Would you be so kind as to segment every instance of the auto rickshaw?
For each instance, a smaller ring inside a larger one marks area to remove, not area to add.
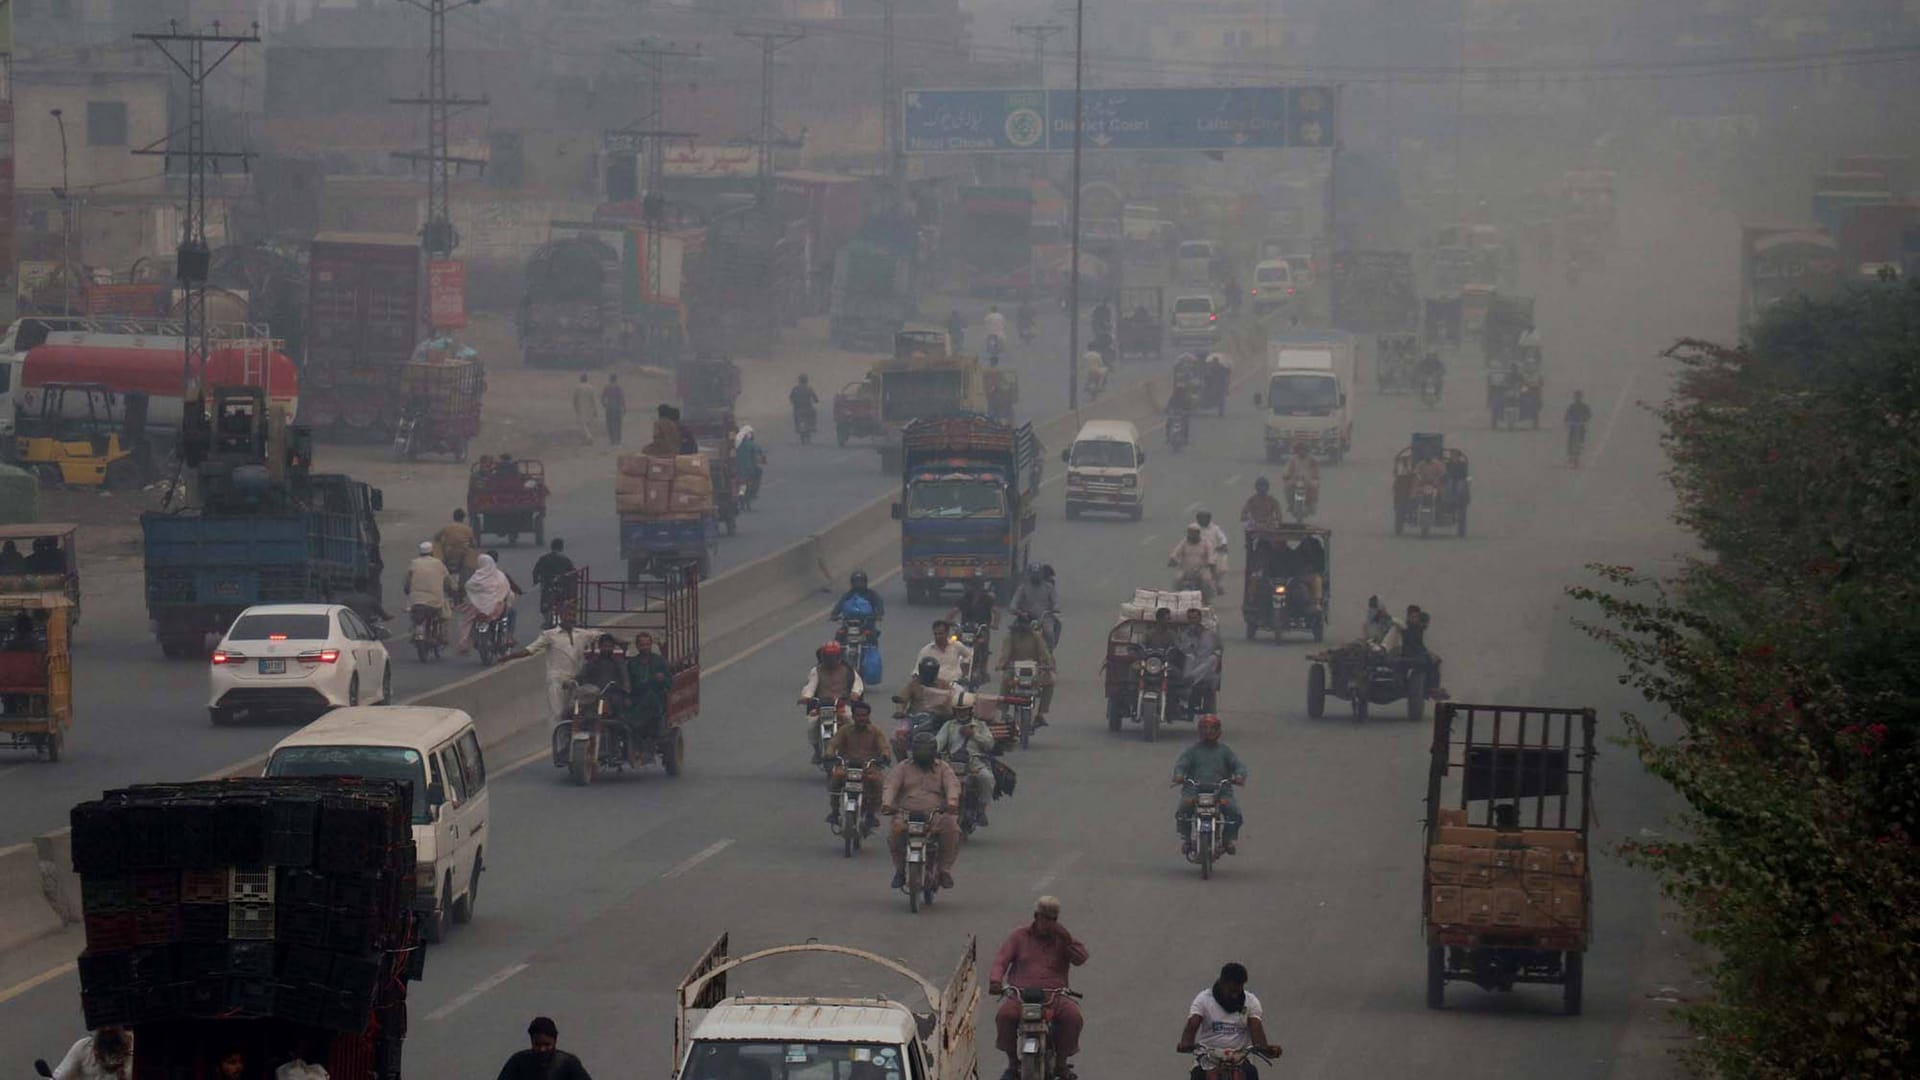
[[[879,419],[879,399],[877,383],[870,378],[849,382],[834,396],[832,406],[837,445],[845,446],[852,437],[864,438],[881,437],[886,433]]]
[[[1440,657],[1431,652],[1415,656],[1392,652],[1371,640],[1363,640],[1308,655],[1310,666],[1307,695],[1308,716],[1317,720],[1323,716],[1327,697],[1349,701],[1355,721],[1366,721],[1374,706],[1392,704],[1404,700],[1407,720],[1416,723],[1423,721],[1427,702],[1445,700],[1448,695],[1439,683]]]
[[[1277,642],[1291,629],[1305,630],[1317,642],[1323,640],[1332,594],[1331,555],[1332,530],[1322,527],[1274,522],[1249,527],[1245,534],[1245,563],[1242,608],[1247,640],[1253,640],[1261,630],[1272,630]],[[1315,577],[1319,585],[1316,596]]]
[[[1219,657],[1213,672],[1202,687],[1175,679],[1185,662],[1179,646],[1155,647],[1147,641],[1156,624],[1145,607],[1130,610],[1123,608],[1123,617],[1109,630],[1103,672],[1109,730],[1117,733],[1127,721],[1140,725],[1144,741],[1156,741],[1163,725],[1175,722],[1193,722],[1200,713],[1214,709],[1222,680],[1224,656]],[[1215,612],[1207,608],[1203,617],[1210,630],[1217,626]]]
[[[1417,528],[1424,539],[1435,528],[1454,527],[1461,538],[1467,534],[1468,510],[1471,496],[1468,458],[1461,450],[1445,448],[1443,435],[1435,433],[1417,433],[1412,436],[1411,445],[1396,454],[1393,467],[1394,530],[1397,536],[1410,527]]]
[[[81,594],[76,537],[77,525],[63,523],[40,523],[36,524],[0,526],[0,594],[20,594],[58,592],[67,596],[71,606],[67,621],[70,630],[78,626],[81,604]]]
[[[139,468],[130,449],[123,444],[119,421],[114,412],[114,392],[107,386],[96,383],[48,383],[39,388],[37,412],[20,417],[14,448],[15,460],[49,486],[124,488],[135,486],[140,481]],[[84,415],[69,415],[70,398],[84,401]]]
[[[545,544],[544,524],[549,491],[544,481],[544,465],[540,460],[484,457],[478,460],[470,470],[466,504],[468,518],[477,540],[487,533],[506,536],[508,544],[515,544],[521,532],[532,533],[536,546]]]
[[[58,761],[72,718],[72,694],[70,641],[72,602],[61,591],[0,594],[0,746],[32,751],[50,762]]]

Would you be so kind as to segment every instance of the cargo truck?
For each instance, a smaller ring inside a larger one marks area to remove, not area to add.
[[[519,314],[519,338],[525,367],[605,369],[637,352],[621,303],[622,274],[619,255],[607,241],[595,235],[574,235],[553,240],[537,249],[528,260],[525,272],[525,289]]]
[[[399,390],[401,374],[424,330],[424,267],[417,237],[365,234],[321,233],[311,241],[305,350],[301,373],[304,386],[303,422],[314,429],[386,438],[398,423],[403,405]]]
[[[849,946],[815,942],[774,947],[731,958],[728,935],[722,934],[687,974],[676,989],[673,1080],[703,1080],[710,1076],[858,1077],[863,1075],[918,1080],[972,1080],[977,1074],[974,1015],[979,1003],[976,946],[972,938],[944,987],[934,983],[896,960]],[[913,984],[926,1000],[924,1011],[880,994],[825,996],[816,993],[763,996],[729,991],[729,978],[746,965],[763,960],[809,957],[850,959],[873,965]]]
[[[1338,331],[1295,331],[1273,337],[1269,343],[1269,380],[1264,396],[1257,394],[1254,402],[1265,409],[1264,434],[1265,459],[1269,462],[1283,461],[1297,445],[1305,444],[1313,454],[1336,464],[1352,449],[1352,394],[1354,390],[1355,346],[1351,335]]]
[[[856,241],[841,250],[835,260],[830,308],[830,341],[838,347],[851,350],[884,349],[915,312],[911,259],[886,247]]]
[[[1016,427],[984,416],[964,415],[912,421],[902,432],[903,465],[902,497],[891,510],[902,525],[903,576],[910,604],[932,602],[946,589],[977,579],[994,587],[1005,603],[1027,561],[1031,538],[1036,528],[1038,495],[1042,471],[1042,448],[1029,423]]]
[[[949,234],[966,290],[973,295],[1010,298],[1029,292],[1032,288],[1034,204],[1033,192],[1027,187],[971,187],[962,189],[959,204],[959,220]]]

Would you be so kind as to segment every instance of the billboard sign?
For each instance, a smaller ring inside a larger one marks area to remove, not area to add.
[[[464,328],[467,322],[465,304],[465,264],[459,260],[431,260],[428,265],[429,323],[434,330],[448,330]]]
[[[1331,147],[1337,141],[1336,92],[1329,86],[1103,89],[1083,91],[1080,104],[1084,121],[1083,150],[1215,150]],[[1029,89],[975,90],[905,90],[903,146],[907,153],[1058,152],[1073,148],[1075,122],[1074,91]]]

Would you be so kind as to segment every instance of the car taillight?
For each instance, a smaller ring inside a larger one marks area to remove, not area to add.
[[[1209,314],[1209,321],[1217,321],[1217,314]]]
[[[296,659],[302,663],[335,663],[339,658],[339,649],[324,649],[316,652],[302,653]]]
[[[239,654],[216,650],[211,657],[211,663],[215,665],[224,665],[238,663],[246,658]]]

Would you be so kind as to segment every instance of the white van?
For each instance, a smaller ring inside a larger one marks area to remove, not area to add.
[[[1256,314],[1263,314],[1288,307],[1294,300],[1296,288],[1292,264],[1284,259],[1274,259],[1260,262],[1255,266],[1252,301]]]
[[[471,716],[459,709],[404,706],[338,708],[280,741],[270,753],[263,774],[269,777],[339,775],[408,780],[414,785],[412,828],[416,848],[417,886],[414,907],[421,914],[423,935],[430,944],[443,940],[448,922],[468,923],[473,918],[487,840],[488,800],[485,762]]]
[[[1264,398],[1256,396],[1256,404],[1265,404],[1264,439],[1267,462],[1282,461],[1296,445],[1306,444],[1315,455],[1337,464],[1352,448],[1352,414],[1350,396],[1354,383],[1354,350],[1351,336],[1340,332],[1304,331],[1286,338],[1269,341],[1270,376]]]
[[[1192,288],[1208,288],[1212,284],[1217,261],[1217,252],[1213,242],[1202,240],[1190,240],[1181,242],[1177,251],[1176,281],[1180,286]]]
[[[1089,510],[1125,513],[1135,520],[1142,519],[1147,485],[1142,468],[1146,458],[1133,422],[1118,420],[1094,420],[1085,422],[1070,447],[1061,453],[1068,468],[1066,483],[1066,517],[1072,519]]]

